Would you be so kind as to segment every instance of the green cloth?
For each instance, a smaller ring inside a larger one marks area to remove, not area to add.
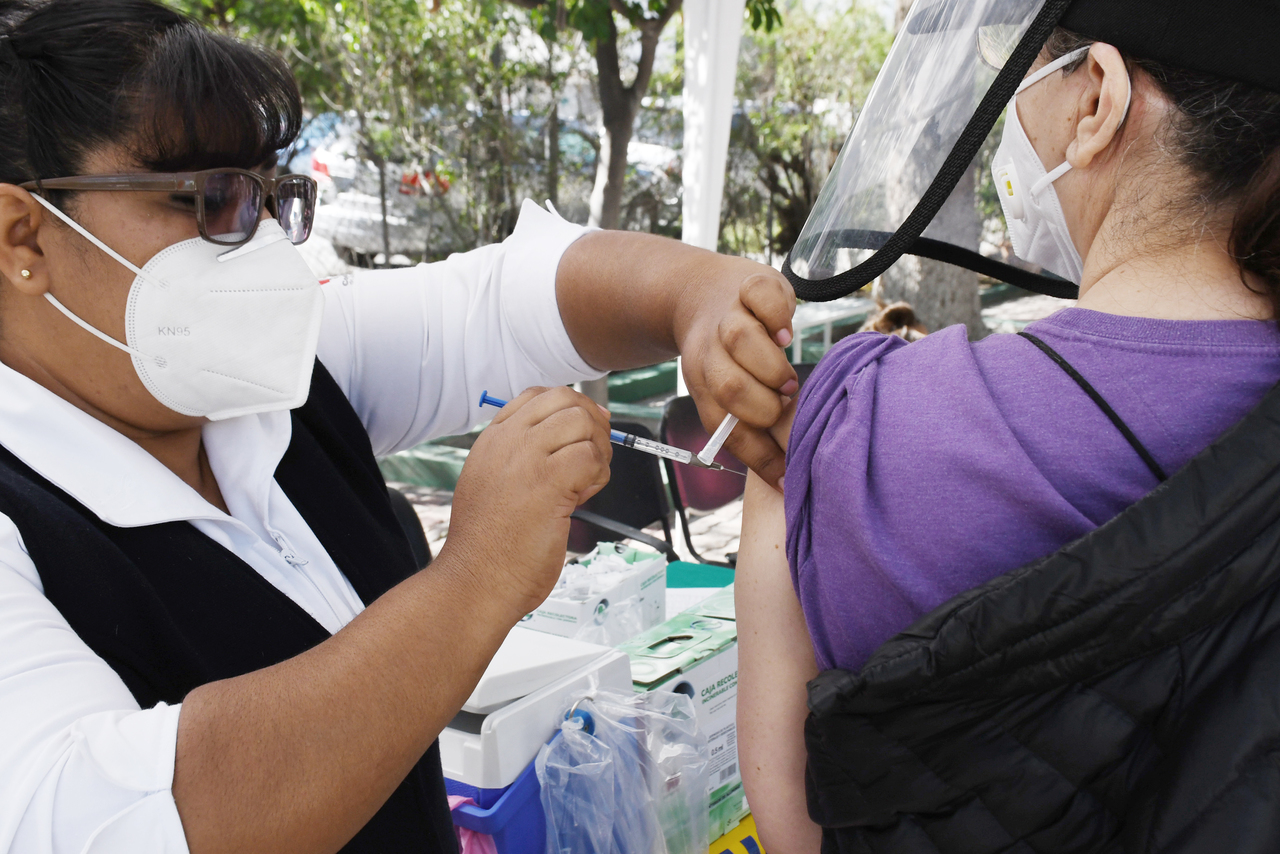
[[[667,568],[667,588],[702,588],[725,587],[734,582],[736,574],[732,568],[684,562],[671,562]]]

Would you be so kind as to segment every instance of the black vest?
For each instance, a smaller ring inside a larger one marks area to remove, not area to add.
[[[1245,419],[1153,492],[1092,533],[1035,563],[1000,577],[943,605],[880,648],[858,673],[829,670],[809,684],[807,785],[810,816],[826,828],[823,851],[868,854],[1272,854],[1280,850],[1280,392],[1277,385]]]
[[[118,673],[143,709],[160,702],[179,704],[189,691],[208,682],[238,676],[294,657],[330,637],[324,627],[243,561],[183,521],[136,528],[113,528],[0,446],[0,509],[19,529],[50,600],[82,640]],[[317,362],[307,403],[292,413],[292,439],[274,477],[366,605],[417,569],[409,545],[393,513],[366,432],[350,404],[324,368]],[[343,850],[351,853],[456,852],[457,847],[444,789],[438,747],[434,744],[388,801]]]

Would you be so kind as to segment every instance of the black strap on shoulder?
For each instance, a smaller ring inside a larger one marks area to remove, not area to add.
[[[1075,381],[1111,421],[1137,453],[1160,483],[1167,480],[1167,475],[1159,464],[1127,425],[1090,383],[1058,353],[1040,338],[1024,331],[1017,333],[1032,343],[1052,359],[1071,379]]]

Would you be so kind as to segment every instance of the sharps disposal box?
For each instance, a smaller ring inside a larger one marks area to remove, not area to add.
[[[541,854],[545,849],[545,822],[532,763],[539,750],[558,730],[569,699],[603,689],[626,691],[632,683],[628,655],[617,650],[516,627],[494,657],[463,709],[440,734],[440,754],[448,793],[471,798],[477,803],[454,809],[455,824],[493,836],[499,854]]]
[[[732,608],[732,587],[726,592],[645,632],[618,648],[630,655],[632,675],[637,692],[659,689],[684,693],[693,699],[700,727],[708,736],[710,747],[710,835],[714,840],[734,827],[748,812],[738,764],[736,730],[736,710],[738,658],[736,628]],[[718,615],[712,616],[697,611],[709,611]]]

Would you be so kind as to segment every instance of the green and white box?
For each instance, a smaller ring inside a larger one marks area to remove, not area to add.
[[[734,585],[730,584],[697,605],[685,609],[686,613],[733,621],[736,620],[736,615],[734,593]]]
[[[638,692],[660,689],[684,693],[693,699],[699,726],[708,736],[710,751],[710,839],[717,839],[737,825],[749,812],[742,785],[738,761],[736,712],[738,655],[735,621],[686,611],[618,647],[630,656],[634,686]],[[723,611],[714,604],[711,609]]]
[[[561,636],[614,647],[643,631],[662,623],[666,616],[666,559],[659,554],[610,543],[600,543],[597,549],[574,564],[566,566],[556,587],[546,601],[521,621],[523,627]]]

